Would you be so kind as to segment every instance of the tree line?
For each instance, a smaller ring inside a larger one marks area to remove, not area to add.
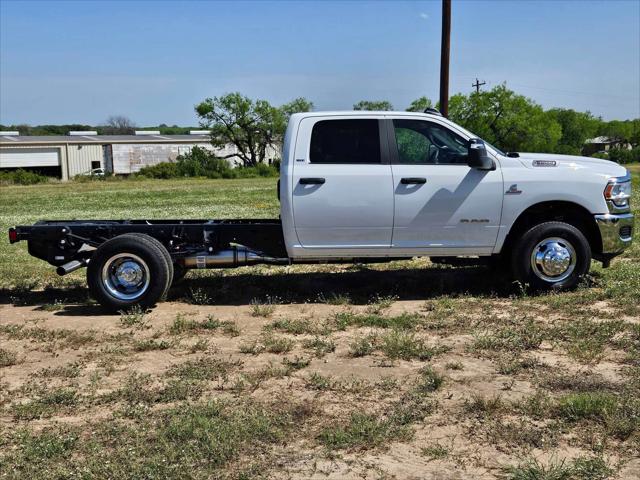
[[[587,112],[579,112],[571,109],[555,108],[546,110],[532,100],[509,89],[503,83],[490,90],[463,94],[456,94],[451,97],[449,103],[449,118],[488,142],[506,151],[522,151],[579,155],[587,139],[603,136],[621,144],[629,144],[637,148],[640,143],[640,119],[606,121]],[[356,110],[395,110],[390,101],[360,101],[352,107]],[[421,96],[410,104],[406,111],[423,111],[434,106],[430,99]]]
[[[606,121],[589,113],[561,108],[545,109],[534,101],[511,90],[504,83],[489,90],[465,94],[461,93],[451,96],[449,106],[449,118],[486,141],[505,151],[537,152],[581,155],[586,139],[603,136],[613,140],[617,146],[634,146],[632,151],[616,147],[607,154],[611,159],[625,163],[632,161],[640,161],[640,119]],[[278,108],[263,100],[253,100],[238,93],[231,93],[224,96],[209,98],[195,107],[202,128],[210,129],[214,146],[234,144],[239,153],[227,155],[239,157],[245,166],[253,166],[265,160],[265,147],[282,141],[289,116],[293,113],[313,110],[313,103],[305,98],[299,98]],[[362,100],[352,106],[354,110],[392,111],[395,107],[387,100]],[[406,107],[407,111],[421,112],[428,108],[439,107],[426,96],[421,96]]]
[[[465,94],[459,93],[452,96],[449,103],[449,118],[486,141],[505,151],[581,154],[586,140],[599,136],[607,137],[623,148],[613,149],[606,156],[621,163],[640,160],[640,119],[606,121],[589,113],[562,108],[545,109],[534,101],[509,89],[504,83],[489,90]],[[213,147],[235,146],[235,152],[217,157],[224,159],[237,157],[244,167],[254,167],[268,160],[268,147],[276,147],[282,142],[290,114],[314,110],[314,104],[304,97],[276,107],[264,99],[255,100],[236,92],[209,98],[194,106],[201,128],[209,130]],[[132,133],[135,125],[124,116],[109,117],[105,125],[96,127],[80,125],[25,127],[0,127],[4,129],[17,128],[23,134],[65,134],[70,130],[97,130],[99,134],[115,134]],[[363,100],[353,105],[353,110],[394,110],[392,103],[386,100]],[[438,105],[423,96],[413,101],[405,110],[418,112]],[[163,125],[154,128],[165,134],[188,133],[189,128]],[[203,161],[202,152],[198,152],[198,159]],[[630,151],[625,148],[630,145],[635,147]]]
[[[159,131],[164,135],[170,135],[189,134],[189,130],[194,130],[198,128],[194,126],[188,127],[183,127],[176,125],[161,124],[156,126],[151,126],[139,127],[129,118],[123,115],[114,115],[109,117],[99,125],[77,124],[40,125],[32,126],[27,124],[9,125],[4,125],[0,124],[0,130],[7,131],[18,131],[21,136],[47,136],[56,135],[65,136],[71,131],[96,131],[98,135],[133,135],[136,130],[150,130]]]

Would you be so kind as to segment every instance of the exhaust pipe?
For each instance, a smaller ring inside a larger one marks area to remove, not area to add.
[[[234,247],[230,249],[220,251],[213,254],[204,252],[191,256],[183,258],[182,263],[185,268],[190,269],[222,268],[229,267],[234,267],[264,263],[277,264],[284,264],[288,263],[288,258],[277,258],[266,256],[243,247]]]
[[[56,268],[56,272],[59,276],[63,276],[73,272],[79,269],[87,266],[89,259],[83,259],[81,260],[73,260]]]

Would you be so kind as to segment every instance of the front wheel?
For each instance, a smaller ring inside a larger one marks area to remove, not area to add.
[[[125,234],[110,239],[99,247],[90,259],[87,270],[87,281],[91,295],[104,307],[111,311],[125,310],[134,306],[138,306],[144,309],[152,306],[167,293],[172,277],[172,273],[161,245],[145,236],[132,234]]]
[[[591,251],[589,243],[582,232],[574,226],[563,222],[547,222],[535,226],[528,230],[516,243],[513,248],[511,260],[514,276],[521,282],[539,290],[567,290],[576,287],[582,277],[588,273],[591,260]]]

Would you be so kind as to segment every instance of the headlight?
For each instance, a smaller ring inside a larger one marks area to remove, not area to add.
[[[631,179],[629,175],[612,179],[611,178],[604,191],[604,196],[609,206],[609,209],[613,211],[619,212],[623,210],[629,210],[630,207],[629,202],[631,195]]]

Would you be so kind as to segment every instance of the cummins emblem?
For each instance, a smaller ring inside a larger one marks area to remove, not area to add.
[[[535,167],[556,167],[558,163],[554,160],[534,160],[531,164]]]

